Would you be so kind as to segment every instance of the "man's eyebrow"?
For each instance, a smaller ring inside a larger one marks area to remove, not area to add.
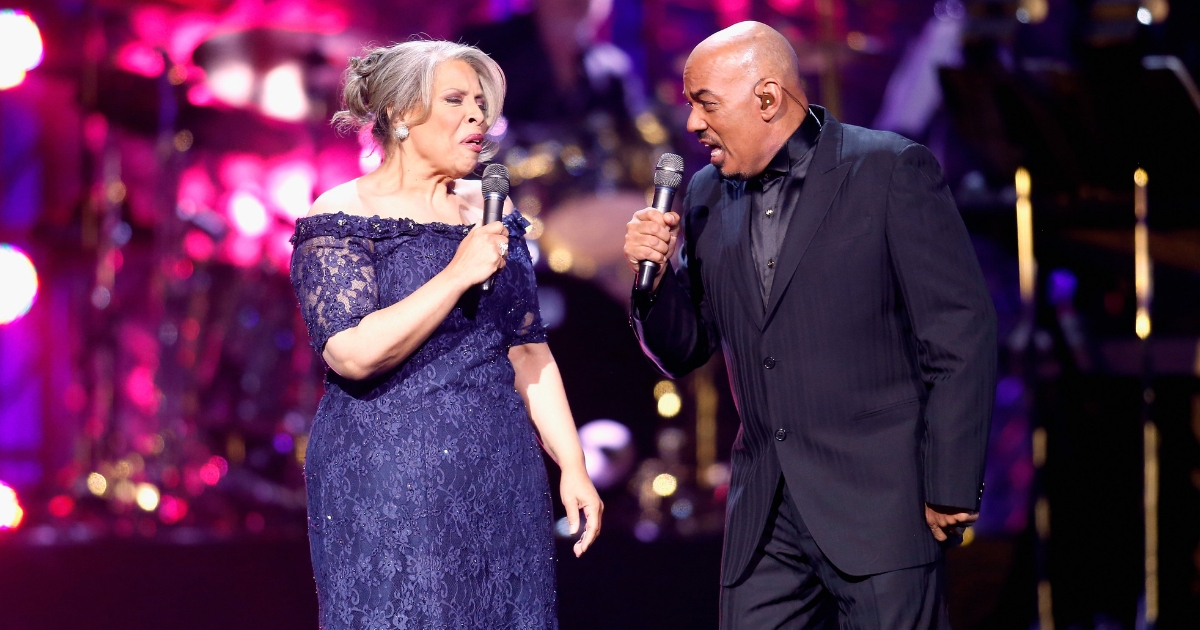
[[[711,89],[705,88],[700,89],[687,95],[693,100],[699,100],[703,97],[708,96],[715,96]]]

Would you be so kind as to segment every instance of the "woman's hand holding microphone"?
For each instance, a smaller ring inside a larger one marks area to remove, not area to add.
[[[461,281],[463,290],[482,283],[505,266],[509,244],[509,232],[501,220],[490,223],[474,226],[460,244],[453,258],[446,269],[450,276]]]

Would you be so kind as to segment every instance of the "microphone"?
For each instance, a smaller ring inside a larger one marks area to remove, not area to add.
[[[482,178],[482,191],[484,199],[484,209],[482,223],[486,224],[502,220],[504,202],[510,191],[509,172],[503,164],[490,164],[485,168]],[[484,291],[491,291],[494,285],[494,275],[483,282],[480,288]]]
[[[681,184],[684,165],[682,157],[676,154],[664,153],[660,158],[655,169],[654,176],[655,191],[652,206],[661,212],[665,213],[669,211],[677,188]],[[635,287],[635,291],[648,292],[652,289],[654,279],[658,272],[658,264],[652,261],[640,261]]]

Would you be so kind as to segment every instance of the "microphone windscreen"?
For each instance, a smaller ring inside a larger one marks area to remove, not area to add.
[[[678,188],[682,181],[682,174],[684,169],[684,165],[682,157],[676,154],[668,153],[664,153],[659,160],[654,173],[654,186],[659,187]]]
[[[482,178],[482,191],[484,195],[495,194],[506,197],[509,193],[510,187],[510,177],[508,169],[502,164],[489,164],[485,169]]]

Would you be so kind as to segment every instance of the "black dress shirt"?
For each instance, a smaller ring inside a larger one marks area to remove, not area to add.
[[[811,110],[802,123],[771,161],[762,174],[746,182],[746,191],[750,194],[752,211],[750,224],[752,257],[760,282],[760,290],[764,310],[768,304],[774,277],[776,262],[779,258],[787,228],[798,204],[803,185],[821,130],[821,123]]]

